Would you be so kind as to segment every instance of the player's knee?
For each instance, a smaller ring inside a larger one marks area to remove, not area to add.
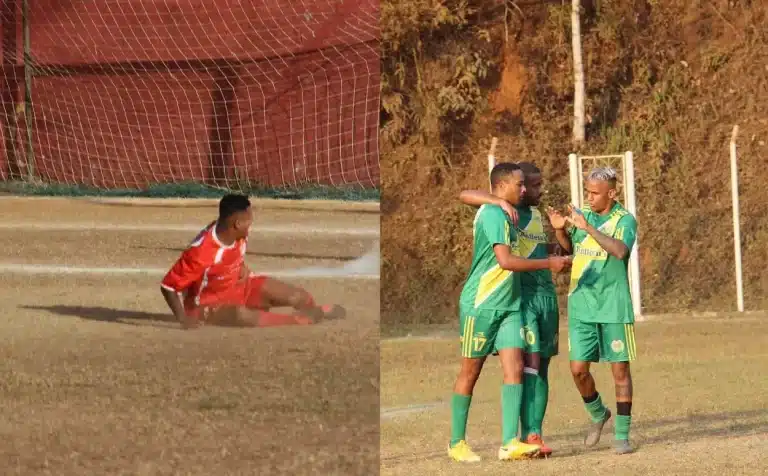
[[[612,372],[615,383],[625,385],[631,383],[631,376],[628,363],[622,363],[620,364],[614,364],[612,367]]]
[[[309,293],[305,291],[300,289],[296,289],[290,294],[289,299],[290,306],[297,309],[302,308],[310,307],[314,305],[314,301]]]
[[[479,377],[482,369],[483,363],[482,359],[465,359],[462,365],[460,370],[458,379],[463,382],[473,385]]]
[[[581,383],[587,381],[590,375],[588,368],[581,366],[571,366],[571,373],[573,378],[576,383]]]
[[[517,381],[521,379],[524,372],[525,365],[522,359],[510,359],[504,362],[503,369],[503,377],[505,382],[513,381]]]

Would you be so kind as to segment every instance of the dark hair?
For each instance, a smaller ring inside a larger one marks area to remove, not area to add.
[[[224,221],[236,213],[248,210],[251,204],[247,196],[236,194],[227,194],[219,201],[219,220]]]
[[[495,165],[491,171],[490,178],[491,186],[495,188],[499,184],[510,176],[516,171],[521,170],[518,165],[510,162],[503,162]]]
[[[531,162],[519,162],[517,164],[526,176],[531,175],[540,174],[541,172],[537,166]]]

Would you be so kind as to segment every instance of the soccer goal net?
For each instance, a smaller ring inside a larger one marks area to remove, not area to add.
[[[142,188],[157,184],[197,183],[227,189],[316,186],[376,188],[380,180],[377,143],[379,108],[379,1],[326,0],[306,1],[88,0],[70,3],[51,0],[20,0],[2,3],[4,80],[3,85],[3,149],[0,155],[1,180],[94,187],[99,189]]]
[[[570,154],[569,159],[571,202],[578,207],[582,207],[586,201],[585,196],[584,181],[591,170],[598,167],[610,167],[617,171],[618,179],[617,185],[620,201],[633,216],[637,217],[634,172],[633,153],[629,151],[622,154],[613,155],[585,156]],[[642,315],[640,284],[639,261],[638,255],[639,238],[630,254],[629,276],[634,313],[639,319]]]

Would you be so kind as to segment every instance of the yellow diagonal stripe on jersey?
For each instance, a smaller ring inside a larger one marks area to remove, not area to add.
[[[547,236],[546,236],[541,218],[541,213],[537,210],[532,210],[532,214],[531,218],[525,227],[518,234],[519,256],[526,258],[530,258],[533,254],[539,244],[547,242]]]
[[[605,262],[608,258],[608,254],[597,242],[592,236],[587,234],[585,238],[580,243],[575,246],[572,268],[570,286],[569,292],[573,292],[576,288],[580,280],[589,268],[591,263],[600,261]],[[610,216],[608,220],[597,229],[607,235],[613,237],[616,233],[616,228],[619,221],[626,213],[622,211],[616,211]]]
[[[575,290],[580,280],[594,261],[603,261],[607,259],[607,254],[597,242],[588,234],[582,241],[575,246],[572,264],[570,286],[570,293]]]
[[[503,270],[498,264],[482,275],[478,285],[477,293],[475,299],[475,307],[479,306],[482,303],[490,296],[512,275],[512,271]]]

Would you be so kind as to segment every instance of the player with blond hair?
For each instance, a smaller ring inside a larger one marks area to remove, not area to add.
[[[548,209],[549,219],[556,231],[556,237],[563,249],[574,256],[571,275],[568,303],[568,341],[571,373],[592,422],[584,441],[588,447],[598,444],[604,424],[612,417],[611,412],[603,403],[590,370],[590,362],[609,362],[613,376],[616,400],[615,437],[615,448],[618,454],[631,453],[633,449],[629,442],[633,389],[629,363],[636,358],[634,327],[634,315],[628,277],[628,262],[637,234],[636,218],[617,201],[617,175],[615,169],[603,167],[592,170],[588,175],[585,186],[588,206],[581,210],[569,206],[570,216],[564,216],[552,208]],[[567,223],[573,226],[566,231]]]

